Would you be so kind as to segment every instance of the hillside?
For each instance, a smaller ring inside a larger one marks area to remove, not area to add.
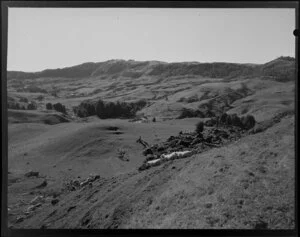
[[[8,72],[8,220],[10,228],[179,228],[222,229],[293,229],[295,225],[295,120],[295,58],[281,57],[262,65],[221,63],[199,63],[195,62],[169,63],[154,61],[113,60],[97,63],[88,63],[61,69],[50,69],[36,73]],[[229,121],[218,125],[211,123],[218,116],[222,117],[225,113],[231,118],[238,118],[241,123],[250,117],[254,119],[250,129]],[[175,152],[187,152],[186,156],[160,161]],[[195,134],[195,124],[203,122],[202,132]],[[117,112],[124,109],[123,115]]]

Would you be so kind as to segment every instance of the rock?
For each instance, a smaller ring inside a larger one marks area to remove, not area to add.
[[[39,172],[31,171],[28,172],[24,174],[26,175],[24,176],[29,177],[38,177],[39,176]]]
[[[38,188],[43,188],[47,186],[47,181],[45,180],[39,185],[35,187]]]
[[[20,223],[20,222],[24,221],[24,217],[20,216],[19,215],[16,219],[16,223]]]
[[[53,199],[52,201],[51,199],[51,204],[54,205],[56,205],[59,201],[59,199]]]
[[[31,212],[35,210],[36,208],[41,206],[43,204],[39,203],[35,205],[31,205],[27,208],[27,212]]]
[[[31,202],[29,203],[34,205],[38,203],[45,202],[45,201],[44,197],[40,195],[41,196],[37,196],[30,201]]]

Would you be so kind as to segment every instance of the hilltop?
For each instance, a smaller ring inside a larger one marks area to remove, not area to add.
[[[55,69],[48,69],[38,72],[8,71],[8,79],[28,79],[53,77],[70,78],[91,77],[104,76],[102,75],[120,76],[138,78],[144,76],[154,76],[158,75],[166,77],[185,75],[190,75],[216,78],[220,77],[227,78],[231,78],[245,76],[282,76],[288,73],[286,79],[291,81],[294,73],[290,71],[295,67],[295,59],[291,57],[280,57],[265,64],[247,64],[225,63],[208,63],[188,62],[168,63],[156,61],[146,61],[142,62],[131,60],[111,60],[104,62],[100,62],[96,63],[90,62],[70,67]]]

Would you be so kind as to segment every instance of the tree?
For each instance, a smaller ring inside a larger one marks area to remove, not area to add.
[[[48,110],[52,110],[53,108],[52,104],[51,103],[47,103],[46,106],[47,111]]]

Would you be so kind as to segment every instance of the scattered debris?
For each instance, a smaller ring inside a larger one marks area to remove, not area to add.
[[[66,190],[70,191],[74,191],[82,187],[87,185],[87,184],[91,185],[94,181],[100,178],[100,175],[98,175],[90,174],[90,175],[87,179],[83,180],[83,181],[78,178],[73,180],[71,180],[65,183],[64,185]]]
[[[123,161],[129,161],[129,159],[127,155],[125,150],[121,149],[118,149],[118,158]]]
[[[100,175],[90,175],[89,178],[88,178],[84,181],[80,183],[80,185],[81,187],[91,183],[100,178]]]

